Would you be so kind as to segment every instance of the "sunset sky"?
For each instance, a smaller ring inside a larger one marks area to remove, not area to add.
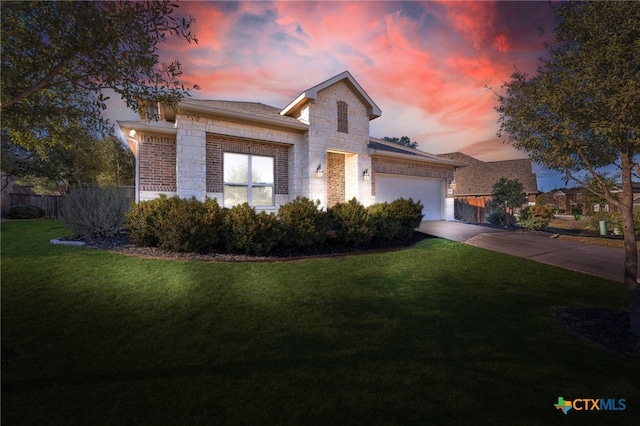
[[[486,87],[498,90],[517,66],[519,70],[534,73],[540,57],[546,53],[542,43],[551,40],[555,23],[553,13],[547,1],[523,2],[460,1],[357,1],[331,1],[229,2],[181,1],[179,13],[197,18],[193,30],[200,41],[197,45],[175,40],[161,46],[161,57],[180,60],[184,69],[183,81],[189,85],[196,84],[202,89],[193,94],[195,98],[260,102],[277,107],[284,107],[304,90],[346,70],[350,72],[381,109],[383,115],[371,122],[371,135],[377,137],[406,135],[419,143],[419,149],[436,154],[459,151],[486,161],[522,158],[524,154],[513,149],[495,135],[498,129],[494,95]],[[536,167],[539,188],[549,190],[562,184],[557,177]],[[122,110],[116,119],[133,118]]]

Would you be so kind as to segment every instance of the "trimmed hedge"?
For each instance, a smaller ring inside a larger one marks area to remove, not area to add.
[[[257,213],[256,210],[247,203],[243,203],[228,210],[224,220],[226,249],[231,252],[238,252],[256,255],[264,255],[269,253],[280,244],[281,238],[281,233],[276,215],[272,213],[268,214],[264,212]]]
[[[278,210],[278,216],[282,233],[282,243],[287,246],[294,247],[304,247],[324,243],[327,237],[328,221],[327,214],[318,208],[320,204],[320,200],[312,201],[305,197],[298,197],[293,201],[281,206]]]
[[[18,205],[10,208],[6,215],[10,219],[37,219],[45,217],[46,213],[45,210],[39,207],[31,205]]]
[[[375,234],[375,230],[370,219],[370,215],[366,208],[354,198],[346,202],[335,204],[329,211],[329,215],[336,233],[338,240],[344,243],[358,245],[372,240]]]
[[[418,227],[422,218],[422,203],[401,199],[388,203],[375,204],[366,208],[354,198],[346,203],[339,203],[327,211],[319,209],[320,202],[301,197],[280,207],[277,214],[257,211],[246,203],[227,209],[220,206],[216,200],[208,199],[202,202],[194,198],[189,200],[161,195],[158,199],[138,203],[126,216],[126,224],[131,243],[141,246],[159,247],[173,251],[187,251],[204,252],[216,249],[226,251],[266,256],[278,247],[305,247],[324,243],[330,230],[334,230],[338,241],[348,244],[363,244],[375,238],[386,239],[406,238]]]
[[[182,252],[205,252],[221,245],[223,240],[224,209],[215,200],[207,199],[203,203],[194,198],[190,199],[182,199],[176,196],[169,198],[162,195],[156,199],[138,203],[126,216],[129,241],[136,245],[150,247],[160,247],[168,250]]]

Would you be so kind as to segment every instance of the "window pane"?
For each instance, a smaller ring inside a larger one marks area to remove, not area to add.
[[[273,206],[273,187],[252,187],[252,206]]]
[[[251,156],[252,172],[252,183],[273,184],[274,180],[274,159],[271,157]]]
[[[224,207],[230,208],[243,203],[248,202],[248,187],[244,186],[236,186],[224,185]]]
[[[248,155],[229,153],[224,153],[224,183],[248,183]]]

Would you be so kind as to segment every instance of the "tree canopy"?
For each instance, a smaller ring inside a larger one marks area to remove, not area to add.
[[[20,184],[32,186],[38,194],[67,194],[71,188],[83,184],[89,184],[105,186],[126,186],[135,184],[135,157],[117,138],[112,136],[102,139],[86,135],[77,138],[72,146],[55,145],[43,147],[37,150],[30,150],[20,145],[14,144],[8,136],[2,135],[0,165],[3,172],[3,187],[11,180],[17,180]]]
[[[405,136],[399,137],[401,138],[395,137],[390,137],[386,136],[382,138],[385,141],[394,143],[411,148],[416,149],[417,149],[418,145],[419,144],[415,141],[411,141],[410,137]]]
[[[621,212],[625,242],[624,278],[631,300],[631,330],[640,335],[640,291],[637,280],[637,251],[633,218],[632,171],[640,169],[638,162],[640,147],[640,24],[640,2],[612,1],[608,2],[576,2],[560,3],[554,7],[559,20],[555,33],[554,44],[547,46],[548,57],[542,59],[535,77],[516,71],[503,86],[504,94],[498,95],[500,132],[515,148],[526,152],[535,161],[551,169],[557,170],[586,188],[594,191]],[[620,171],[620,192],[613,194],[603,171],[603,167],[616,164]],[[595,181],[590,185],[579,177],[584,170]]]
[[[198,43],[190,28],[195,18],[176,15],[177,4],[167,1],[140,2],[120,1],[57,1],[47,2],[3,2],[1,18],[1,97],[2,125],[16,144],[29,148],[58,144],[70,144],[77,129],[81,128],[95,135],[106,135],[110,129],[109,123],[100,114],[106,107],[107,97],[104,92],[109,89],[121,96],[131,110],[138,111],[138,100],[142,99],[174,105],[198,86],[186,87],[180,80],[182,69],[179,61],[160,62],[159,45],[172,37]]]

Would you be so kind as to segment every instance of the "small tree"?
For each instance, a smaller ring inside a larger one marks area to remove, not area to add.
[[[492,199],[488,204],[491,209],[495,211],[504,213],[505,221],[504,225],[508,226],[512,226],[512,219],[517,209],[519,209],[527,202],[527,198],[526,194],[523,190],[523,185],[516,179],[509,179],[503,177],[492,186]]]

